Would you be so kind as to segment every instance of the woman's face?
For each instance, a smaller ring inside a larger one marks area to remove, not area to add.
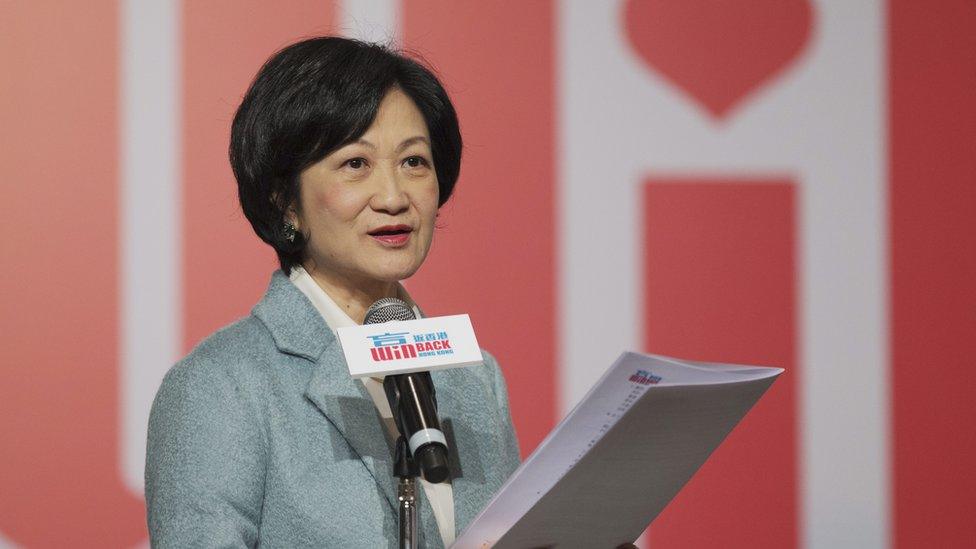
[[[359,139],[336,150],[300,173],[300,206],[291,215],[295,226],[308,237],[305,266],[310,272],[325,276],[337,282],[363,288],[398,281],[409,277],[420,267],[430,247],[438,207],[439,191],[431,152],[429,133],[421,113],[411,99],[395,87],[382,100],[373,123]]]

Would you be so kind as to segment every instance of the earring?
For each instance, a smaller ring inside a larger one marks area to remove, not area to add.
[[[294,242],[297,232],[296,227],[290,222],[285,222],[283,231],[285,239],[290,242]]]

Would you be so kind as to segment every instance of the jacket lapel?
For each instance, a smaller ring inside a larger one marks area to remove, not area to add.
[[[447,435],[451,454],[456,533],[458,535],[480,510],[486,500],[486,487],[485,470],[482,464],[487,449],[479,447],[479,441],[474,438],[472,428],[479,421],[488,421],[491,416],[488,410],[480,411],[476,408],[479,399],[473,398],[466,394],[466,377],[471,373],[466,369],[449,369],[432,372],[432,377],[437,391],[438,413]],[[433,515],[429,507],[424,509],[424,514]],[[436,531],[436,524],[432,522],[432,527]]]
[[[469,513],[468,509],[471,505],[470,497],[472,485],[464,478],[458,475],[459,471],[458,463],[464,461],[465,445],[457,442],[456,432],[452,429],[445,433],[448,439],[451,470],[456,535],[460,533],[456,527],[467,523],[462,521]],[[465,420],[458,415],[463,412],[452,399],[443,398],[442,395],[451,394],[455,389],[454,385],[461,381],[454,369],[433,371],[432,378],[437,392],[438,414],[443,429],[448,430],[448,426]],[[420,499],[421,519],[421,535],[426,534],[428,540],[420,546],[431,547],[443,547],[438,525],[425,490],[421,487],[419,477],[417,483],[417,492]]]
[[[265,296],[252,311],[268,328],[280,352],[305,358],[316,364],[304,394],[341,434],[356,453],[381,489],[392,508],[396,511],[396,500],[392,475],[392,452],[374,404],[362,384],[350,376],[338,342],[317,310],[282,271],[275,271]]]
[[[361,383],[350,376],[338,345],[334,343],[325,350],[306,389],[306,396],[342,435],[358,455],[385,495],[392,509],[396,510],[396,497],[393,476],[392,451],[374,403]]]

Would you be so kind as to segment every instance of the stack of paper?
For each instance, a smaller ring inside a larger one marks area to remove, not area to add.
[[[488,547],[522,549],[529,547],[611,547],[634,541],[673,498],[783,370],[776,368],[702,363],[628,352],[621,355],[596,385],[518,469],[451,547],[462,549]]]

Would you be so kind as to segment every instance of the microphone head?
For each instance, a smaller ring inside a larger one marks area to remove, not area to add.
[[[383,323],[393,321],[400,321],[415,320],[416,316],[413,310],[407,303],[400,299],[396,298],[383,298],[373,303],[368,309],[365,315],[363,324],[370,324]]]
[[[423,474],[424,479],[431,483],[435,484],[443,482],[448,478],[450,472],[448,467],[447,448],[439,443],[430,443],[419,448],[414,458]]]

